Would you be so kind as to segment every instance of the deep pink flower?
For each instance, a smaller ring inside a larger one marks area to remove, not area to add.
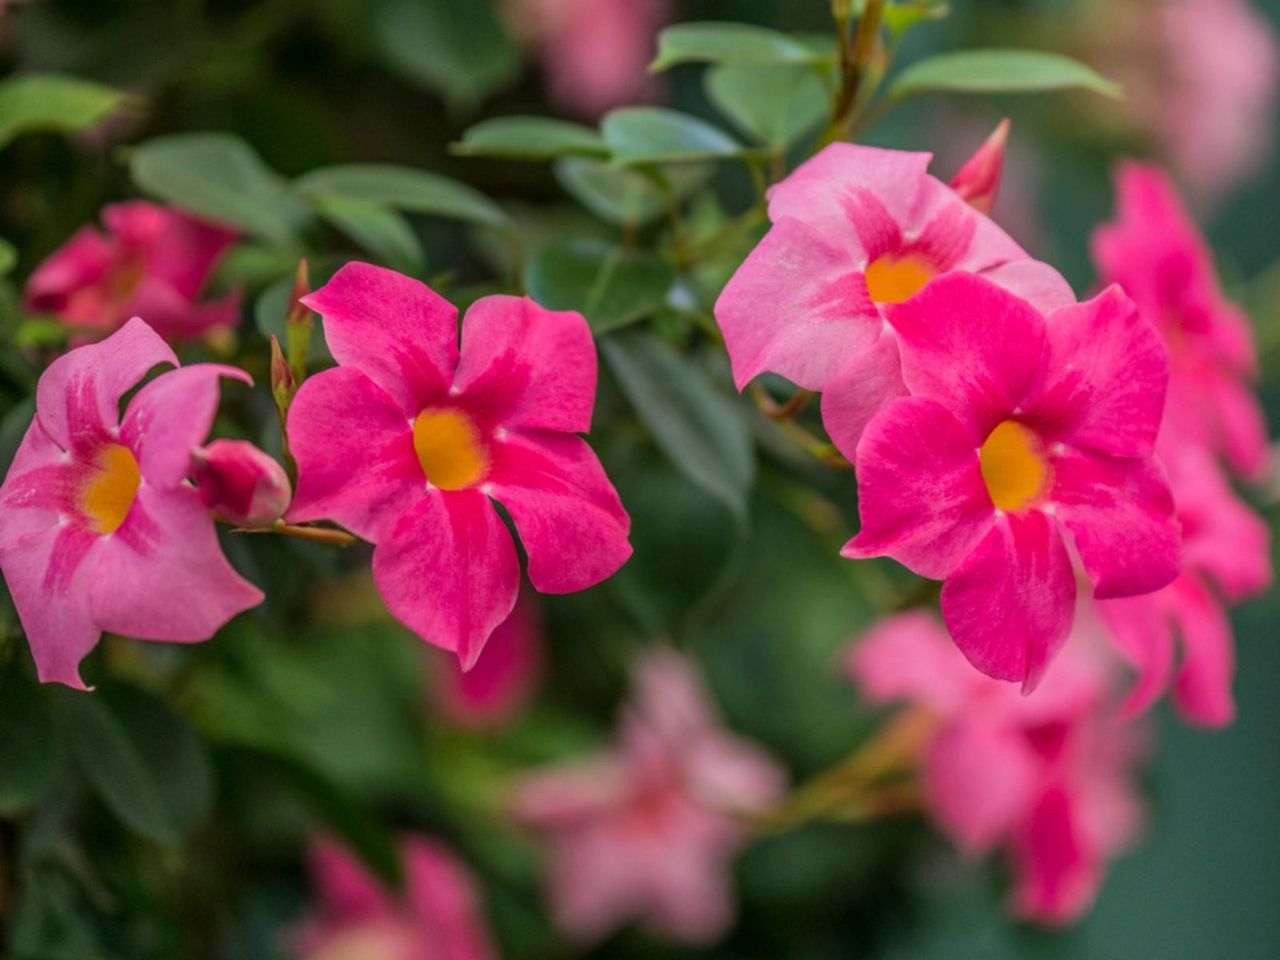
[[[408,836],[399,844],[406,883],[402,894],[393,894],[339,842],[324,837],[312,843],[311,877],[319,896],[318,911],[294,932],[291,955],[300,960],[496,960],[497,953],[484,920],[476,885],[468,869],[441,842],[421,836]]]
[[[567,593],[587,588],[610,576],[630,557],[629,519],[591,448],[577,434],[589,430],[596,385],[597,356],[589,328],[580,313],[546,311],[529,299],[495,295],[478,300],[466,314],[459,350],[457,309],[419,282],[387,269],[351,262],[302,302],[322,315],[327,343],[340,366],[306,379],[291,407],[287,428],[299,475],[290,517],[296,521],[330,518],[377,545],[373,559],[374,581],[392,613],[426,641],[456,652],[464,668],[474,665],[489,635],[512,612],[519,588],[519,568],[513,541],[490,499],[503,505],[521,536],[532,586],[545,593]]]
[[[163,373],[137,391],[120,417],[120,401],[154,365],[178,363],[171,349],[137,317],[100,343],[76,348],[53,362],[38,381],[35,415],[0,490],[0,566],[27,635],[41,680],[83,688],[78,668],[104,631],[152,641],[195,642],[209,639],[230,617],[261,602],[262,594],[233,570],[220,550],[212,518],[188,479],[194,450],[206,438],[217,409],[219,376],[250,382],[242,370],[202,363]]]
[[[199,302],[199,296],[220,257],[237,237],[230,230],[193,219],[181,211],[142,201],[105,206],[102,213],[106,234],[91,225],[84,226],[34,271],[26,287],[26,305],[32,311],[53,314],[78,333],[98,337],[119,328],[130,317],[141,316],[164,338],[175,341],[194,338],[218,328],[233,328],[239,320],[240,296],[235,293],[217,301]]]
[[[278,462],[246,440],[216,440],[193,452],[193,476],[202,500],[210,511],[234,524],[251,527],[268,525],[282,517],[290,502],[291,489],[287,474]]]
[[[649,652],[636,671],[634,696],[621,715],[618,748],[588,762],[527,777],[518,788],[515,804],[517,817],[544,837],[550,847],[550,895],[557,924],[582,942],[596,940],[627,919],[639,919],[654,932],[676,940],[703,944],[721,936],[733,920],[729,866],[745,839],[745,825],[736,816],[760,810],[778,798],[785,787],[781,770],[758,748],[724,730],[691,663],[672,651]]]
[[[494,630],[475,665],[464,672],[455,657],[438,664],[432,676],[432,696],[441,713],[455,725],[477,729],[500,728],[515,719],[533,694],[542,673],[544,654],[540,620],[535,599],[523,592],[508,618]]]
[[[1103,280],[1123,287],[1147,319],[1161,332],[1169,348],[1171,372],[1166,432],[1175,431],[1187,441],[1205,447],[1223,456],[1235,471],[1252,478],[1265,469],[1268,455],[1266,418],[1252,390],[1258,368],[1252,334],[1246,315],[1222,295],[1209,249],[1182,204],[1173,185],[1159,169],[1136,163],[1121,164],[1116,174],[1117,218],[1095,230],[1092,240],[1093,254]]]
[[[824,391],[821,415],[834,444],[852,460],[864,426],[885,403],[905,393],[895,333],[884,323],[883,312],[890,305],[910,300],[933,278],[955,270],[976,273],[1026,298],[1044,312],[1075,300],[1069,286],[1051,267],[1033,260],[995,224],[927,171],[930,155],[835,143],[822,151],[769,191],[769,215],[774,225],[727,285],[714,308],[739,389],[762,372],[771,371],[806,389]]]
[[[992,133],[949,182],[951,189],[973,208],[984,214],[990,213],[998,193],[1004,164],[1005,150],[1011,122],[1006,118],[1000,122]]]
[[[885,311],[900,344],[903,379],[911,395],[891,402],[868,425],[856,458],[862,528],[843,550],[846,557],[891,556],[921,576],[944,580],[941,610],[956,643],[978,670],[998,679],[1022,681],[1026,690],[1034,688],[1071,628],[1077,583],[1063,533],[1066,528],[1099,599],[1151,592],[1169,583],[1179,571],[1179,537],[1169,488],[1153,453],[1168,377],[1168,360],[1159,336],[1117,287],[1090,301],[1058,308],[1046,317],[1024,300],[977,276],[957,273],[936,279],[914,298]]]
[[[922,755],[922,787],[932,820],[969,856],[982,855],[1002,847],[1007,851],[1016,880],[1011,905],[1020,915],[1046,923],[1062,923],[1074,919],[1091,904],[1100,885],[1105,861],[1126,846],[1137,831],[1142,805],[1131,780],[1141,744],[1136,731],[1119,722],[1109,706],[1109,671],[1083,644],[1072,643],[1049,679],[1030,697],[971,671],[932,615],[914,611],[880,621],[852,648],[847,665],[854,681],[873,704],[909,703],[932,714],[938,724]]]
[[[1139,674],[1125,708],[1133,714],[1146,710],[1173,681],[1175,701],[1191,723],[1218,728],[1232,722],[1235,710],[1231,687],[1234,671],[1234,644],[1225,606],[1264,591],[1271,582],[1269,531],[1266,523],[1237,498],[1213,461],[1199,449],[1183,447],[1161,451],[1168,466],[1183,535],[1183,572],[1170,586],[1149,595],[1102,602],[1099,610],[1123,653]],[[1180,639],[1183,655],[1174,681],[1176,639]]]

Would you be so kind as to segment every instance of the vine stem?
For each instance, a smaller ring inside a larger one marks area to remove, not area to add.
[[[886,0],[867,0],[856,25],[851,42],[846,39],[847,24],[838,19],[837,26],[839,32],[841,83],[832,112],[830,121],[819,142],[819,148],[847,138],[852,128],[853,119],[866,78],[871,69],[880,37],[881,27]]]

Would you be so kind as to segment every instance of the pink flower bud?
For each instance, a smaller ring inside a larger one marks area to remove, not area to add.
[[[194,475],[202,500],[211,511],[238,525],[249,526],[265,526],[280,518],[288,507],[291,497],[290,483],[284,470],[276,461],[247,441],[231,440],[217,440],[194,452]]]
[[[999,124],[988,138],[958,172],[949,184],[953,190],[972,207],[982,213],[989,213],[995,202],[1002,173],[1005,147],[1011,122],[1006,118]]]

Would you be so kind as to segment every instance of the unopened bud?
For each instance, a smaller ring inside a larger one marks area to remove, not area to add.
[[[291,369],[285,358],[277,338],[273,335],[270,339],[271,358],[270,365],[270,378],[272,395],[278,407],[286,410],[296,390],[296,383]]]
[[[291,490],[288,478],[282,466],[250,442],[238,440],[216,440],[193,453],[194,477],[202,501],[212,512],[236,525],[251,527],[267,526],[283,516],[291,501]]]
[[[1010,127],[1010,122],[1006,117],[987,139],[961,168],[950,183],[951,188],[972,207],[982,213],[989,213],[995,202],[1001,178],[1006,143]]]

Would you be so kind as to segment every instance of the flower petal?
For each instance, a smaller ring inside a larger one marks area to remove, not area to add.
[[[337,368],[311,376],[303,383],[290,409],[288,421],[289,446],[299,468],[295,494],[287,516],[292,522],[330,518],[375,544],[390,532],[402,515],[417,502],[427,484],[414,449],[411,423],[390,396],[358,369]]]
[[[1016,885],[1013,895],[1014,910],[1024,917],[1051,924],[1067,923],[1081,914],[1094,899],[1102,878],[1102,859],[1084,835],[1075,802],[1064,786],[1056,785],[1046,790],[1037,801],[1019,833],[1013,851]]]
[[[1219,728],[1229,725],[1234,719],[1236,710],[1232,690],[1235,668],[1234,644],[1230,622],[1218,600],[1193,577],[1182,577],[1170,588],[1174,593],[1174,614],[1177,619],[1183,643],[1183,661],[1174,686],[1175,701],[1188,720],[1200,726]]]
[[[1121,706],[1122,717],[1132,718],[1148,711],[1168,688],[1173,674],[1175,654],[1174,626],[1171,611],[1173,585],[1153,593],[1098,602],[1098,608],[1120,652],[1137,673],[1137,678]]]
[[[867,425],[888,403],[907,393],[902,378],[897,339],[892,331],[884,330],[871,344],[855,354],[847,365],[828,382],[821,398],[821,414],[824,427],[838,450],[851,462],[855,460],[858,444]]]
[[[409,837],[404,844],[406,899],[409,907],[420,926],[424,940],[421,948],[430,949],[430,956],[439,960],[495,960],[497,954],[484,921],[480,899],[474,880],[462,862],[442,843],[423,837]]]
[[[71,295],[99,282],[114,262],[114,248],[108,238],[94,226],[87,225],[76,231],[68,241],[40,264],[32,273],[25,288],[25,305],[33,311],[63,315]]]
[[[323,913],[326,918],[337,923],[352,923],[390,915],[395,912],[396,905],[376,876],[341,842],[328,836],[321,836],[312,841],[309,853],[311,881],[319,896]]]
[[[585,589],[613,575],[633,553],[628,538],[630,520],[591,448],[580,438],[555,433],[515,434],[493,446],[493,464],[485,490],[509,511],[528,557],[528,577],[537,590],[548,593],[565,593]]]
[[[1068,636],[1073,619],[1076,588],[1070,560],[1056,524],[1038,510],[1021,515],[1008,514],[999,519],[983,541],[945,582],[940,597],[944,620],[958,647],[978,670],[996,679],[1022,682],[1025,693],[1033,690]]]
[[[879,621],[853,644],[845,660],[846,670],[867,700],[878,705],[902,701],[921,701],[943,715],[951,715],[964,707],[974,686],[975,675],[935,616],[919,610],[894,615]]]
[[[1076,298],[1071,287],[1057,270],[1045,263],[1027,258],[1006,261],[998,266],[982,270],[981,275],[1002,288],[1025,299],[1037,310],[1046,316],[1055,309],[1074,303]],[[984,231],[979,230],[977,237],[980,242],[984,236]]]
[[[457,369],[453,390],[463,396],[469,409],[491,423],[514,429],[540,429],[580,433],[589,432],[596,392],[597,360],[594,340],[584,317],[576,312],[546,310],[527,297],[487,296],[472,305],[463,319],[461,357]]]
[[[301,299],[303,303],[323,317],[326,343],[339,364],[361,370],[397,402],[410,419],[449,390],[458,361],[457,309],[421,282],[391,270],[359,262],[344,265],[325,286]]]
[[[938,580],[948,576],[986,535],[995,516],[981,476],[977,450],[961,423],[936,401],[923,397],[905,397],[892,402],[869,423],[856,452],[861,530],[841,551],[847,557],[890,556],[920,575]]]
[[[29,425],[0,488],[0,549],[11,545],[25,536],[47,530],[59,523],[61,518],[75,514],[80,510],[78,501],[83,481],[83,467],[69,460],[43,429],[38,417],[34,417]]]
[[[238,238],[234,231],[193,218],[179,210],[160,206],[142,200],[105,206],[102,215],[103,222],[111,232],[127,242],[146,247],[146,264],[148,275],[167,284],[188,302],[193,301],[202,289],[221,256]]]
[[[464,670],[473,666],[490,634],[506,619],[514,607],[519,587],[519,566],[511,536],[488,500],[477,490],[446,492],[432,489],[380,539],[373,558],[374,580],[391,613],[428,643],[456,652]]]

